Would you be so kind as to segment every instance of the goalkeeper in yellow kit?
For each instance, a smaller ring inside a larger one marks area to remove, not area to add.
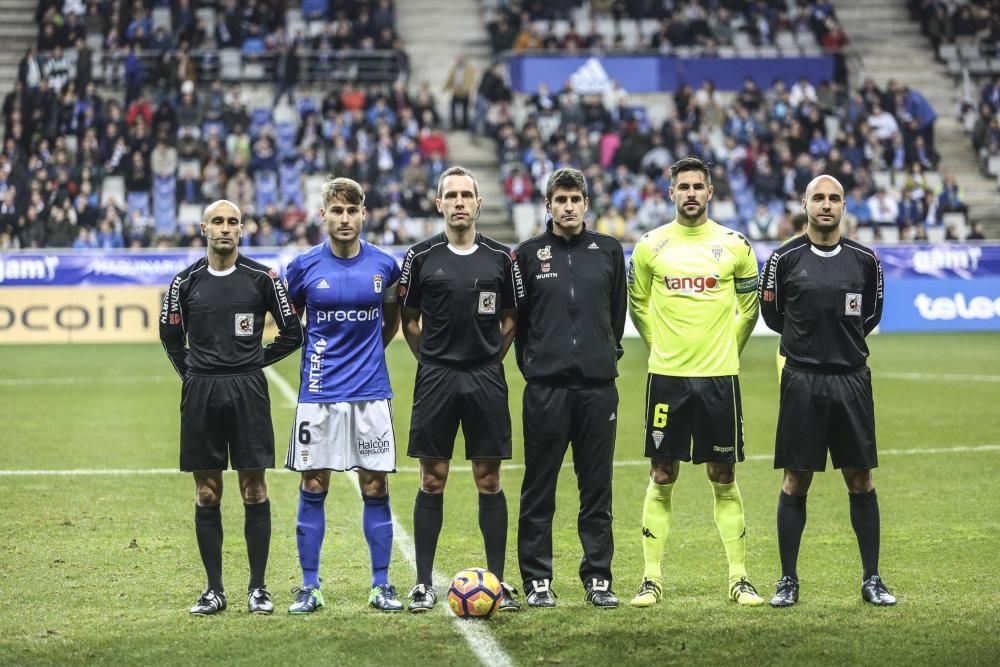
[[[677,219],[644,235],[634,247],[628,274],[629,309],[633,322],[650,351],[646,396],[645,454],[651,461],[650,481],[643,506],[642,533],[645,564],[643,581],[631,604],[639,608],[655,605],[662,595],[661,559],[671,519],[671,498],[681,461],[705,464],[714,493],[714,515],[729,562],[729,597],[738,604],[754,606],[765,603],[748,579],[745,566],[745,528],[743,503],[735,479],[735,463],[744,459],[738,358],[753,329],[759,313],[756,297],[758,266],[754,252],[746,237],[707,218],[707,207],[713,193],[709,170],[701,160],[686,157],[671,166],[670,198],[676,203]]]

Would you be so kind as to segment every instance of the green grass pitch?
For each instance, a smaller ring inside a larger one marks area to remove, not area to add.
[[[327,504],[328,526],[321,565],[328,608],[309,618],[284,614],[299,577],[294,535],[297,477],[285,472],[268,476],[274,528],[268,579],[278,610],[271,618],[245,614],[246,561],[239,496],[231,472],[224,501],[225,569],[230,608],[218,618],[190,618],[186,612],[205,584],[193,534],[193,483],[181,473],[10,475],[9,470],[166,469],[177,467],[179,382],[158,345],[81,346],[0,347],[0,479],[0,664],[348,664],[353,665],[476,664],[459,626],[444,613],[381,615],[366,606],[370,570],[361,527],[361,504],[351,476],[336,475]],[[1000,651],[1000,604],[996,576],[1000,537],[1000,337],[994,335],[874,336],[871,341],[881,467],[874,473],[882,512],[882,574],[899,598],[896,608],[874,609],[860,602],[860,565],[843,482],[833,470],[814,481],[800,560],[802,602],[792,610],[740,609],[726,598],[726,560],[712,517],[712,495],[703,469],[683,465],[674,498],[675,512],[664,561],[665,600],[652,610],[587,608],[576,573],[581,551],[575,529],[575,481],[570,468],[562,470],[554,530],[556,610],[527,610],[482,624],[514,664],[761,664],[995,664]],[[744,354],[742,379],[748,460],[736,473],[746,505],[750,577],[767,596],[779,574],[774,516],[781,474],[769,464],[776,413],[775,339],[753,339]],[[614,589],[626,601],[641,579],[640,514],[647,473],[641,445],[645,359],[640,343],[629,340],[623,361],[614,493],[616,551]],[[458,459],[445,494],[445,520],[435,568],[446,575],[484,562],[469,464]],[[400,472],[390,480],[393,513],[409,533],[418,477],[405,449],[415,362],[402,342],[389,348]],[[508,578],[517,583],[516,524],[521,470],[514,464],[502,475],[509,502]],[[274,382],[270,383],[279,460],[283,459],[293,409]],[[520,463],[520,375],[508,359],[516,464]],[[403,594],[415,577],[396,542],[390,575]],[[279,364],[276,372],[297,388],[297,357]]]

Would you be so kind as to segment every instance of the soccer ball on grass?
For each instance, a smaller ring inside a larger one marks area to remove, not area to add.
[[[451,582],[448,591],[448,602],[455,615],[461,618],[476,618],[487,619],[493,614],[503,597],[503,591],[500,580],[490,571],[480,568],[469,568],[458,573]]]

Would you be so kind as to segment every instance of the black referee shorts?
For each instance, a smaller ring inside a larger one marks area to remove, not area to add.
[[[249,470],[275,467],[274,438],[267,382],[262,370],[247,374],[211,376],[189,375],[183,382],[181,404],[181,435],[180,470],[185,471],[227,470],[230,458],[234,470]]]
[[[790,367],[786,364],[781,376],[779,412],[776,435],[774,467],[800,471],[825,471],[828,450],[834,468],[871,469],[877,467],[877,459],[873,401],[870,369],[866,367],[853,372],[841,374],[818,373]]]
[[[744,460],[741,396],[738,376],[698,377],[684,377],[664,376],[650,373],[648,377],[646,401],[645,457],[700,463],[733,463]]]
[[[461,422],[467,459],[510,459],[512,453],[510,416],[508,404],[508,390],[502,365],[498,363],[466,369],[448,366],[420,363],[417,368],[407,455],[414,458],[452,459],[457,428]]]

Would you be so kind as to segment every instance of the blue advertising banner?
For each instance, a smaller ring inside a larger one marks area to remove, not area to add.
[[[662,68],[661,90],[675,91],[681,83],[687,83],[696,89],[707,79],[711,79],[717,90],[740,90],[746,77],[752,78],[763,91],[771,88],[774,81],[779,78],[789,85],[804,76],[814,85],[833,79],[833,58],[821,56],[816,57],[774,58],[711,58],[669,59]]]
[[[39,251],[15,254],[7,253],[0,254],[0,287],[51,286],[165,286],[177,273],[204,256],[204,249],[188,251],[162,252],[96,251]],[[300,250],[276,252],[273,248],[270,252],[246,253],[250,257],[280,271]]]
[[[966,280],[955,278],[935,279],[931,278],[887,280],[883,315],[879,330],[887,332],[942,331],[984,331],[1000,329],[1000,277]]]
[[[882,262],[886,281],[885,310],[881,325],[882,331],[1000,330],[1000,245],[956,244],[880,246],[876,250]],[[165,287],[173,276],[204,255],[202,248],[188,251],[141,252],[125,251],[35,251],[20,253],[0,253],[0,306],[4,301],[3,289],[9,287]],[[245,249],[246,255],[283,273],[286,266],[301,250],[296,248]],[[758,243],[754,246],[760,263],[765,262],[775,245]],[[389,249],[400,263],[406,248],[398,247]]]
[[[553,92],[562,89],[567,81],[573,80],[575,90],[582,92],[599,92],[612,81],[618,81],[624,90],[636,93],[658,92],[662,90],[661,56],[609,56],[597,57],[575,56],[515,56],[507,60],[513,88],[517,91],[530,94],[536,91],[540,83],[546,83]]]
[[[528,94],[536,91],[540,83],[545,83],[553,91],[561,90],[567,81],[572,81],[575,90],[582,93],[603,92],[613,81],[617,81],[625,91],[636,93],[673,92],[684,82],[697,88],[706,79],[711,79],[719,90],[738,90],[746,77],[753,78],[762,89],[767,89],[779,78],[790,84],[804,76],[816,85],[833,77],[833,59],[827,56],[776,58],[679,58],[664,56],[525,56],[510,56],[507,60],[513,89]]]

